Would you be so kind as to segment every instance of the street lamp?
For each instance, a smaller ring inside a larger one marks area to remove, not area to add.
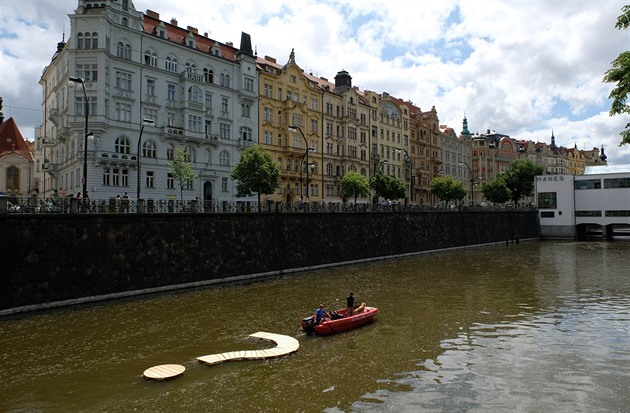
[[[87,199],[87,154],[88,132],[88,128],[89,106],[86,91],[85,84],[85,80],[80,77],[69,76],[69,81],[76,83],[81,83],[84,97],[85,110],[84,108],[85,115],[84,136],[84,149],[83,170],[82,193],[82,199]],[[93,135],[91,132],[89,135]]]
[[[308,141],[300,127],[295,125],[289,125],[288,129],[292,131],[299,131],[300,135],[304,139],[306,147],[305,155],[303,156],[303,160],[305,157],[307,167],[306,168],[306,177],[307,199],[308,199],[309,192],[308,188],[309,176],[309,169],[308,164],[309,166],[308,156],[309,152],[315,151],[314,149],[309,147]],[[300,166],[300,199],[304,199],[303,198],[304,187],[302,181],[302,177],[303,163]]]
[[[143,119],[143,123],[142,123],[138,140],[137,147],[137,194],[136,203],[140,199],[141,183],[141,142],[143,131],[145,126],[153,125],[155,121],[148,119]]]
[[[409,183],[410,193],[409,202],[410,204],[413,200],[413,164],[410,156],[408,152],[408,151],[403,148],[401,149],[397,149],[395,150],[399,153],[402,151],[404,154],[404,160],[405,164],[409,166]]]
[[[470,166],[465,162],[464,161],[460,161],[459,164],[462,165],[462,164],[466,166],[468,168],[470,175],[471,197],[471,207],[474,203],[474,180],[472,170]]]

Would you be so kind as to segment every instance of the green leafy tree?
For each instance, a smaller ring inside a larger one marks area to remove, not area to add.
[[[341,193],[343,198],[347,198],[354,197],[354,201],[356,205],[357,197],[369,197],[370,193],[370,187],[368,178],[358,173],[354,172],[348,172],[343,177],[340,182],[341,189]]]
[[[466,196],[467,192],[462,181],[456,180],[450,176],[446,176],[442,177],[437,177],[432,180],[429,190],[430,193],[434,195],[439,199],[445,202],[445,206],[452,200],[461,200]]]
[[[180,197],[183,201],[183,187],[190,188],[192,187],[192,183],[197,177],[192,168],[192,163],[188,161],[189,155],[186,150],[181,148],[176,150],[174,158],[172,162],[167,162],[166,165],[169,168],[172,175],[178,183],[180,190]]]
[[[521,198],[532,195],[534,187],[534,180],[536,175],[542,175],[544,168],[541,166],[535,164],[528,159],[523,160],[516,160],[511,163],[507,171],[506,171],[498,176],[504,181],[507,187],[511,192],[511,198],[515,206]]]
[[[370,181],[370,187],[375,190],[377,197],[380,196],[388,200],[393,200],[400,199],[405,197],[405,186],[403,181],[392,175],[385,175],[379,171]]]
[[[609,112],[609,116],[619,115],[625,113],[630,113],[630,107],[627,103],[627,99],[630,92],[630,51],[624,51],[612,63],[612,68],[605,73],[603,80],[608,83],[616,83],[616,87],[611,92],[609,96],[612,101],[611,108]],[[630,28],[630,5],[626,5],[622,7],[622,13],[618,18],[615,27],[620,30]],[[622,139],[619,146],[626,144],[630,144],[630,123],[627,123],[624,130],[620,133]]]
[[[258,201],[260,204],[261,194],[271,194],[275,192],[279,184],[280,168],[279,164],[273,160],[272,156],[259,145],[254,145],[244,150],[241,154],[239,161],[234,167],[229,176],[237,182],[237,197],[251,196],[255,192],[258,196]]]
[[[508,188],[503,178],[500,176],[487,183],[483,183],[481,189],[483,194],[486,199],[494,204],[503,204],[511,199],[511,192]]]

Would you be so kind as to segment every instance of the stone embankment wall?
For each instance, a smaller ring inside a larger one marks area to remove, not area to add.
[[[539,237],[540,232],[536,211],[513,211],[499,212],[464,211],[460,212],[386,213],[278,213],[222,214],[20,215],[0,215],[1,238],[0,315],[79,302],[141,293],[165,289],[256,278],[296,271],[458,247]]]

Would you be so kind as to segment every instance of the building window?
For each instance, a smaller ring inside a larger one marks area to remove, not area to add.
[[[206,83],[213,83],[213,70],[211,69],[204,68],[203,71],[204,75],[204,79]]]
[[[120,58],[127,60],[131,60],[131,46],[128,44],[123,44],[122,42],[118,42],[117,45],[117,57]]]
[[[601,217],[602,215],[602,211],[598,210],[593,210],[577,211],[576,209],[575,213],[575,217]]]
[[[190,131],[197,132],[201,132],[202,122],[202,118],[199,116],[193,115],[189,115],[188,120],[188,128]]]
[[[128,186],[128,178],[129,172],[127,169],[113,168],[108,168],[104,170],[103,179],[103,186]]]
[[[220,76],[220,85],[226,87],[230,87],[230,76],[222,73]]]
[[[171,144],[169,144],[167,148],[167,160],[171,161],[174,160],[174,151],[175,153],[174,146]]]
[[[246,104],[242,104],[242,117],[249,118],[251,117],[251,110],[250,106]]]
[[[82,78],[86,81],[98,81],[98,64],[76,64],[76,70],[77,76]]]
[[[229,113],[229,102],[228,98],[224,97],[222,99],[221,108],[221,112],[226,115]]]
[[[263,110],[264,117],[264,121],[267,122],[273,122],[273,113],[272,108],[266,107]]]
[[[130,150],[131,146],[130,141],[127,137],[123,136],[116,138],[115,145],[115,149],[116,153],[121,154],[130,154]]]
[[[272,145],[273,143],[273,133],[274,132],[265,130],[263,133],[264,139],[264,143],[268,145]]]
[[[244,126],[240,128],[240,135],[243,140],[252,141],[252,129]]]
[[[146,51],[145,52],[145,64],[153,67],[157,67],[158,63],[157,54],[148,50]]]
[[[165,62],[165,70],[172,72],[177,72],[178,68],[177,59],[169,57],[166,57]]]
[[[170,101],[175,101],[175,85],[171,84],[168,84],[167,87],[167,100]]]
[[[153,124],[156,125],[157,123],[158,111],[157,109],[149,108],[145,107],[143,110],[144,116],[143,114],[143,119],[145,119],[153,121]]]
[[[19,190],[19,170],[17,167],[11,166],[6,169],[6,188],[12,190]]]
[[[253,92],[254,90],[254,79],[249,77],[245,77],[244,82],[244,86],[245,90]]]
[[[116,102],[116,108],[117,120],[125,122],[130,122],[131,120],[131,113],[132,109],[131,104]]]
[[[154,79],[147,79],[146,90],[146,94],[149,96],[155,96],[155,87],[156,83]]]
[[[83,96],[75,97],[75,114],[78,116],[85,116],[85,105]],[[89,114],[95,114],[97,106],[97,98],[95,97],[88,96],[88,103],[89,109],[88,107]]]
[[[175,180],[173,175],[169,172],[167,175],[167,189],[174,189],[175,185]]]
[[[605,178],[604,181],[604,188],[607,189],[619,189],[630,188],[630,178]]]
[[[157,147],[154,141],[147,141],[143,143],[142,156],[144,158],[156,159],[157,157]]]
[[[118,71],[116,73],[116,88],[124,90],[132,90],[132,75],[133,74],[124,72]]]
[[[228,192],[228,182],[227,177],[222,177],[221,188],[222,192]]]
[[[574,189],[576,190],[597,189],[601,189],[601,179],[587,179],[583,180],[575,180],[574,183]]]
[[[264,84],[264,96],[269,98],[273,98],[273,86],[269,84]]]
[[[231,135],[231,125],[227,123],[220,123],[220,138],[223,139],[230,139]]]
[[[193,102],[200,103],[201,103],[201,89],[197,86],[192,85],[188,90],[188,100]]]
[[[557,192],[542,192],[538,194],[538,208],[545,209],[557,209]]]
[[[185,156],[184,158],[186,162],[192,163],[196,162],[196,153],[193,147],[187,146],[184,151],[185,152]]]
[[[219,165],[222,166],[230,166],[230,164],[229,153],[226,151],[221,151],[219,155]]]
[[[146,187],[149,188],[153,188],[155,187],[154,172],[152,171],[147,171],[146,174]]]

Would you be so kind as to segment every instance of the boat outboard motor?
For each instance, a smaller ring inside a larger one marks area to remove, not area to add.
[[[310,316],[302,319],[302,325],[303,329],[306,333],[310,335],[314,332],[315,322],[315,318],[314,316]]]

